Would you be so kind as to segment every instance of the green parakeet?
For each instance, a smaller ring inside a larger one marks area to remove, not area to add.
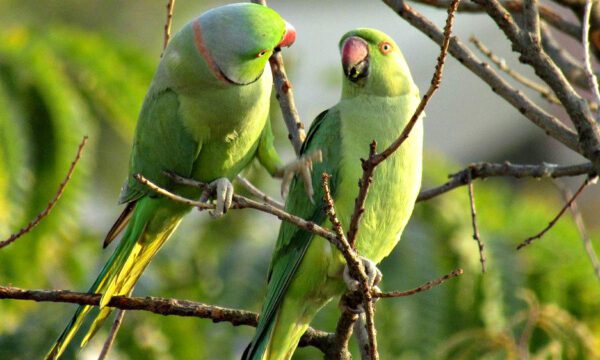
[[[260,5],[245,3],[218,7],[206,12],[188,24],[174,36],[165,50],[146,96],[139,116],[131,154],[129,176],[118,200],[127,206],[106,237],[105,247],[125,228],[123,238],[88,292],[102,294],[99,313],[83,341],[82,346],[90,339],[113,309],[106,307],[112,296],[131,294],[137,280],[152,258],[177,227],[180,221],[191,208],[156,195],[135,180],[132,175],[139,173],[158,185],[183,196],[197,198],[201,191],[176,185],[163,172],[169,171],[185,177],[212,184],[216,191],[218,203],[214,215],[221,215],[231,203],[233,189],[230,181],[255,158],[273,175],[282,171],[280,160],[273,146],[273,138],[268,117],[272,80],[268,59],[276,48],[291,45],[295,39],[295,30],[273,10]],[[82,323],[91,306],[80,306],[71,321],[46,357],[55,360],[61,355]]]
[[[321,173],[326,172],[331,175],[330,185],[338,216],[343,226],[348,227],[358,191],[357,183],[362,174],[360,159],[368,157],[370,143],[375,139],[380,150],[390,145],[399,135],[413,114],[420,100],[418,90],[411,77],[409,69],[399,48],[391,38],[376,29],[357,29],[344,35],[340,42],[344,77],[341,99],[336,105],[320,114],[312,124],[302,150],[306,152],[321,148],[324,162],[315,165],[312,176],[314,183],[320,183]],[[269,273],[267,293],[254,338],[244,353],[243,359],[264,360],[291,359],[300,338],[319,309],[335,296],[343,294],[351,280],[344,278],[346,264],[340,252],[326,240],[285,222],[281,226]],[[378,263],[392,251],[411,215],[420,188],[422,167],[422,123],[418,122],[402,147],[376,169],[367,200],[356,243],[359,255]],[[315,184],[315,205],[302,192],[302,179],[296,178],[292,184],[285,208],[288,212],[325,226],[331,227],[324,210],[322,187]]]

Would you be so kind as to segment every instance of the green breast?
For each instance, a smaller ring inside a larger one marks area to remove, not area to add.
[[[260,136],[268,119],[269,104],[272,81],[270,69],[267,67],[259,80],[252,84],[241,86],[233,85],[216,90],[206,91],[182,96],[180,109],[184,122],[184,126],[197,141],[202,144],[198,158],[194,165],[192,177],[201,181],[211,181],[219,177],[227,177],[232,178],[240,172],[251,161],[255,154]]]
[[[422,148],[423,130],[421,120],[398,151],[377,167],[367,200],[357,240],[357,246],[360,254],[378,263],[391,252],[398,240],[411,215],[420,188],[422,167]],[[363,174],[359,158],[367,158],[370,143],[376,139],[380,151],[387,147],[397,138],[412,115],[420,99],[414,94],[400,97],[389,97],[361,96],[340,102],[339,107],[342,120],[342,150],[343,156],[340,171],[341,179],[337,204],[343,223],[349,224],[358,190],[357,182]]]

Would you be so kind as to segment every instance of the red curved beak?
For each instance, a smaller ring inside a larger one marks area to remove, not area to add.
[[[292,45],[295,42],[296,38],[296,31],[295,29],[289,22],[285,21],[286,29],[283,38],[279,44],[278,43],[277,47],[288,47]]]
[[[368,57],[368,44],[362,39],[356,36],[352,36],[347,39],[344,43],[341,50],[342,60],[343,67],[346,72],[351,68],[355,66],[364,60]]]

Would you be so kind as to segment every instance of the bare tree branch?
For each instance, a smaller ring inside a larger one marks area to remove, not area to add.
[[[511,164],[510,162],[498,163],[490,163],[485,162],[468,165],[468,167],[456,173],[449,176],[450,180],[444,184],[434,188],[421,191],[418,197],[417,202],[428,200],[458,187],[463,186],[468,184],[468,178],[470,174],[472,180],[493,177],[536,178],[554,178],[584,175],[586,174],[591,175],[595,174],[591,163],[584,163],[575,165],[561,166],[545,163],[538,165]]]
[[[561,209],[558,214],[554,217],[544,229],[535,235],[530,237],[526,239],[517,246],[517,251],[529,245],[534,241],[544,236],[557,222],[576,199],[591,182],[593,180],[587,177],[579,188],[575,193],[565,204]]]
[[[440,278],[428,282],[416,288],[410,290],[404,291],[382,292],[374,292],[372,297],[379,298],[393,298],[410,296],[421,292],[429,290],[436,286],[440,285],[446,281],[459,276],[464,273],[463,269],[458,268]]]
[[[583,89],[589,89],[589,85],[582,64],[571,56],[556,40],[547,26],[542,22],[541,27],[542,44],[545,51],[550,57],[560,68],[569,81],[575,85]]]
[[[82,152],[87,142],[88,137],[84,136],[81,143],[79,145],[75,158],[71,163],[64,180],[60,184],[56,193],[45,209],[35,217],[32,221],[8,238],[0,242],[0,249],[8,245],[32,230],[35,227],[51,212],[64,192],[66,186],[70,180],[77,164],[81,157]]]
[[[473,0],[481,5],[504,33],[512,44],[514,50],[520,53],[520,60],[532,66],[536,74],[550,86],[561,102],[571,121],[577,130],[579,146],[584,156],[590,160],[596,170],[600,170],[600,129],[585,100],[577,94],[560,69],[543,50],[539,44],[532,41],[529,32],[526,37],[522,30],[517,26],[509,12],[496,0]]]
[[[276,49],[269,61],[273,76],[277,99],[281,109],[284,121],[288,130],[288,135],[297,156],[299,156],[302,145],[306,136],[303,124],[298,114],[293,94],[292,85],[287,76],[284,65],[283,58],[279,49]],[[266,0],[252,0],[251,2],[267,6]]]
[[[239,174],[236,178],[241,185],[253,195],[264,202],[277,208],[282,209],[284,208],[284,204],[274,199],[266,194],[261,190],[244,177]]]
[[[473,36],[469,39],[471,43],[473,43],[480,52],[490,59],[491,62],[504,72],[515,80],[527,87],[539,93],[544,98],[550,102],[556,104],[561,104],[560,102],[553,93],[551,89],[537,82],[530,79],[509,67],[504,59],[498,57],[477,38]]]
[[[590,52],[589,33],[590,29],[590,19],[592,7],[592,0],[587,0],[584,9],[584,13],[582,21],[583,25],[582,37],[581,42],[583,47],[584,55],[584,68],[589,86],[591,90],[594,97],[596,103],[600,104],[600,91],[598,87],[598,80],[592,69],[591,59]]]
[[[470,210],[472,223],[473,233],[473,238],[477,244],[479,253],[480,261],[481,265],[482,273],[485,273],[486,269],[486,260],[484,250],[484,245],[480,237],[477,221],[477,215],[476,211],[474,190],[472,178],[469,172],[468,179],[468,192],[470,203]]]
[[[359,288],[362,302],[365,312],[365,324],[367,329],[368,339],[368,352],[370,360],[377,360],[379,356],[377,347],[376,332],[374,321],[374,308],[371,293],[371,288],[364,267],[355,250],[354,245],[349,242],[345,237],[343,229],[335,211],[335,205],[329,187],[329,175],[326,173],[322,173],[322,182],[324,193],[324,197],[325,209],[339,241],[344,246],[340,250],[346,260],[351,276],[359,282]],[[348,342],[346,340],[340,339],[340,341]]]
[[[336,234],[329,230],[325,229],[319,225],[288,213],[282,210],[265,203],[260,203],[240,195],[234,194],[232,209],[241,209],[252,208],[267,213],[271,214],[282,220],[288,221],[298,227],[314,234],[322,237],[331,242],[338,248],[343,248],[343,245],[339,244]],[[207,210],[216,208],[214,204],[204,203],[179,196],[159,187],[144,177],[140,174],[135,174],[134,178],[141,183],[157,193],[170,199],[202,210]],[[207,185],[190,179],[183,178],[173,174],[168,175],[179,184],[201,188],[203,188]]]
[[[116,314],[114,321],[108,336],[104,343],[101,351],[98,357],[98,360],[105,360],[112,347],[116,338],[116,336],[120,328],[126,311],[121,309],[119,309]]]
[[[166,22],[164,26],[164,33],[163,48],[160,56],[162,57],[171,37],[171,32],[173,15],[175,3],[175,0],[168,0],[168,2],[166,6]]]
[[[522,13],[524,20],[524,24],[523,24],[525,32],[530,36],[530,41],[538,46],[541,44],[540,37],[540,18],[539,5],[538,0],[524,0]]]
[[[503,79],[486,63],[478,59],[460,40],[457,36],[452,36],[448,52],[462,64],[479,77],[491,87],[493,91],[503,98],[522,113],[525,117],[542,129],[549,135],[573,150],[579,153],[579,147],[576,134],[555,117],[551,116],[528,98],[520,91],[514,88]],[[429,20],[410,6],[403,0],[382,0],[401,17],[430,38],[438,44],[442,44],[444,38],[441,30]]]
[[[594,270],[595,275],[600,279],[600,261],[596,253],[591,239],[588,233],[581,213],[578,208],[576,200],[571,203],[570,209],[575,223],[581,238],[586,253]],[[554,181],[561,193],[565,202],[567,202],[574,196],[569,189],[561,181]]]
[[[351,360],[352,356],[348,350],[348,344],[353,332],[353,327],[358,317],[358,315],[346,309],[344,309],[337,323],[333,346],[328,353],[325,354],[325,360]]]
[[[230,323],[234,326],[245,325],[256,327],[258,320],[258,314],[244,310],[234,309],[200,303],[187,300],[182,300],[151,297],[136,297],[116,296],[111,298],[107,306],[125,310],[141,310],[167,316],[172,315],[187,317],[194,317],[210,319],[215,323],[226,322]],[[49,302],[72,303],[82,305],[98,306],[102,294],[92,294],[60,290],[51,291],[45,290],[26,290],[14,287],[0,286],[0,299],[8,299],[31,300],[38,302]],[[334,334],[329,333],[309,328],[303,336],[300,342],[300,346],[313,346],[324,352],[333,344]]]

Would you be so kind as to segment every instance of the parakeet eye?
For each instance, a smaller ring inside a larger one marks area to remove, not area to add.
[[[266,53],[267,55],[268,49],[267,51],[266,49],[261,51],[255,56],[258,58],[259,58],[265,55]]]
[[[392,46],[390,43],[386,42],[381,42],[379,45],[380,52],[385,55],[386,55],[392,51]]]

